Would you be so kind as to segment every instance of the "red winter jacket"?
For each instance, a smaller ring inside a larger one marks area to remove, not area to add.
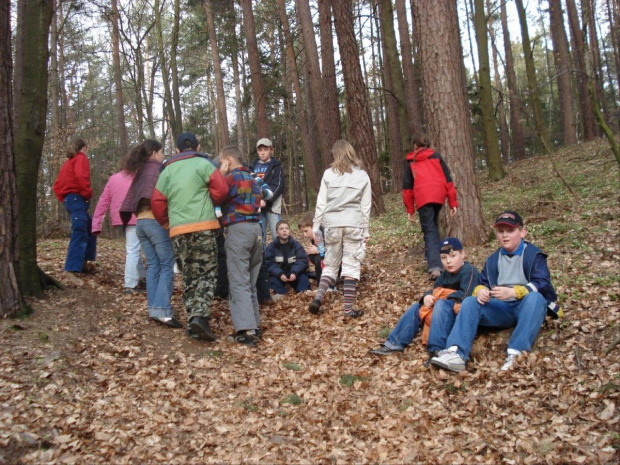
[[[88,159],[84,153],[79,152],[74,156],[66,161],[61,168],[58,177],[53,186],[53,191],[60,202],[63,202],[66,196],[73,193],[81,195],[86,201],[91,199],[93,192],[90,183],[90,171]]]
[[[408,154],[406,158],[406,165],[404,174],[402,195],[404,204],[408,213],[413,214],[416,210],[429,203],[444,204],[447,196],[450,208],[458,207],[456,188],[452,180],[449,169],[440,155],[430,148],[421,147]]]

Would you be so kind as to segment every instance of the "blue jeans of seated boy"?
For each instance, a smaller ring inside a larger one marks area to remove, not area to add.
[[[428,271],[431,272],[437,270],[441,271],[443,269],[440,256],[440,241],[438,224],[439,214],[443,206],[442,204],[429,203],[418,209],[420,223],[424,238],[425,246],[425,254],[427,261]]]
[[[308,275],[305,273],[300,273],[295,281],[291,282],[284,282],[279,279],[279,277],[270,276],[270,287],[278,294],[287,294],[287,289],[286,285],[290,285],[295,291],[297,293],[303,292],[307,290],[311,289],[311,287]]]
[[[96,259],[96,236],[91,235],[92,220],[88,212],[89,202],[84,200],[82,196],[78,194],[69,194],[65,197],[64,204],[71,217],[71,235],[65,263],[64,270],[72,272],[81,272],[85,261],[91,261]]]
[[[436,302],[433,308],[432,319],[427,345],[428,352],[442,350],[446,348],[446,341],[454,325],[457,316],[454,312],[455,301],[445,299],[441,299]]]
[[[146,258],[147,264],[146,274],[148,313],[151,318],[174,317],[170,301],[173,290],[174,268],[175,258],[168,230],[164,229],[155,219],[137,219],[136,233],[140,242],[142,250]]]
[[[514,301],[503,301],[491,298],[490,302],[483,305],[479,304],[475,296],[467,297],[463,302],[452,329],[446,343],[446,348],[458,346],[458,353],[464,360],[468,360],[472,345],[479,326],[501,329],[515,327],[508,344],[508,348],[523,351],[529,351],[544,321],[546,314],[546,301],[540,293],[530,292],[523,299]]]
[[[420,307],[419,303],[413,303],[403,315],[384,343],[384,346],[390,349],[402,351],[406,346],[410,344],[418,332],[420,327],[420,322],[419,311]]]

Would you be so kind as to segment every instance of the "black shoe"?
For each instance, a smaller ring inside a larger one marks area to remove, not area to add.
[[[259,300],[259,305],[270,305],[274,303],[274,300],[270,297],[267,299],[265,299]]]
[[[428,368],[431,364],[431,361],[433,358],[438,356],[439,351],[431,351],[427,354],[429,354],[428,358],[424,363],[424,367]]]
[[[260,340],[262,339],[262,329],[259,328],[255,330],[255,337]]]
[[[309,312],[315,315],[319,313],[319,310],[322,304],[322,301],[318,299],[314,299],[308,308]]]
[[[386,355],[391,354],[397,352],[402,352],[402,350],[392,349],[384,345],[382,345],[382,346],[378,348],[371,351],[370,352],[371,354],[378,355]]]
[[[216,340],[216,336],[212,331],[209,324],[209,319],[205,317],[192,317],[189,322],[188,327],[188,333],[192,338],[200,339],[205,341],[212,342]]]
[[[123,292],[124,294],[129,295],[133,295],[140,294],[141,292],[141,290],[136,287],[137,288],[125,288]]]
[[[227,337],[227,341],[242,344],[251,347],[256,347],[258,344],[258,340],[255,335],[249,334],[245,331],[239,331],[228,336]]]
[[[345,317],[356,318],[358,318],[362,316],[364,312],[361,310],[352,310],[348,312],[344,312]]]
[[[155,318],[151,318],[153,321],[157,323],[174,329],[178,329],[183,328],[183,325],[177,320],[173,317],[171,318],[161,317],[157,317]]]

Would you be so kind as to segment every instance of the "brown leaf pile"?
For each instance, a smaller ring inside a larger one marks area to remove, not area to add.
[[[148,321],[144,295],[122,295],[123,242],[100,240],[97,273],[32,303],[37,312],[27,320],[1,320],[0,395],[0,463],[352,463],[617,463],[619,459],[620,346],[605,355],[604,350],[619,333],[620,311],[617,176],[598,187],[591,179],[570,178],[582,196],[578,208],[559,193],[551,204],[534,202],[540,192],[529,192],[517,178],[537,181],[552,178],[547,162],[541,159],[511,166],[512,177],[499,184],[485,185],[485,213],[492,218],[503,201],[492,195],[499,187],[526,216],[543,218],[531,228],[530,240],[552,252],[549,261],[566,314],[565,320],[549,322],[541,332],[535,351],[519,360],[514,371],[498,372],[504,359],[507,332],[483,334],[477,340],[466,372],[456,375],[423,366],[425,351],[417,339],[402,355],[378,358],[367,353],[383,341],[381,329],[393,326],[407,307],[429,287],[421,260],[422,244],[418,226],[401,225],[403,214],[398,198],[389,199],[390,213],[373,223],[373,237],[355,305],[366,312],[360,320],[344,320],[340,293],[328,294],[323,314],[317,317],[306,312],[311,297],[294,294],[262,310],[264,338],[257,350],[226,343],[225,336],[233,330],[226,302],[214,304],[214,328],[220,339],[212,345],[188,339],[182,331],[171,331]],[[47,241],[40,244],[41,267],[61,280],[66,241]],[[563,153],[586,164],[581,174],[603,177],[605,169],[586,161],[585,154]],[[495,244],[468,249],[469,260],[480,267]],[[172,306],[181,321],[186,321],[178,280]],[[578,228],[547,234],[557,224]],[[613,170],[608,157],[597,161]]]

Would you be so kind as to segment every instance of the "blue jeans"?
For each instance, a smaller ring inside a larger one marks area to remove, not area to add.
[[[136,228],[136,232],[147,261],[147,267],[146,274],[148,310],[149,316],[153,318],[172,317],[173,313],[170,301],[173,290],[174,266],[175,258],[168,230],[164,229],[155,219],[138,219]]]
[[[86,261],[91,261],[95,260],[96,254],[96,236],[91,235],[92,225],[92,220],[88,212],[89,202],[84,200],[84,198],[78,194],[68,194],[65,198],[64,205],[71,217],[71,235],[66,258],[64,269],[71,272],[81,272]]]
[[[508,344],[508,348],[523,351],[531,351],[531,346],[537,335],[546,316],[546,301],[540,293],[530,292],[521,300],[507,302],[491,298],[490,302],[483,305],[479,304],[475,296],[468,297],[464,300],[446,344],[446,348],[454,346],[458,346],[458,353],[464,360],[468,360],[472,345],[479,326],[501,329],[515,327]]]
[[[429,203],[418,209],[420,223],[424,238],[425,246],[425,254],[427,262],[428,270],[430,272],[437,270],[441,271],[443,268],[440,256],[440,241],[438,225],[439,213],[444,205],[441,204]]]
[[[452,300],[442,299],[436,302],[433,308],[432,319],[427,345],[427,349],[429,352],[442,350],[446,348],[446,341],[454,325],[457,316],[454,312],[454,306],[456,302]]]
[[[295,281],[291,282],[285,282],[281,281],[279,277],[270,276],[270,287],[278,294],[287,294],[287,285],[291,286],[295,291],[297,293],[298,293],[311,289],[311,287],[308,275],[305,273],[300,273]]]
[[[145,278],[145,271],[143,266],[140,248],[140,242],[137,236],[136,230],[136,226],[127,226],[125,229],[125,247],[126,251],[125,272],[125,288],[135,288],[139,285],[139,281]]]
[[[260,221],[262,232],[263,243],[263,247],[265,247],[267,235],[267,222],[271,233],[272,241],[276,238],[276,227],[277,223],[281,220],[281,215],[276,213],[271,212],[267,212],[261,211],[260,216]]]
[[[394,350],[404,350],[405,347],[410,344],[420,329],[420,322],[419,311],[420,307],[419,303],[413,303],[403,315],[393,330],[392,330],[384,344],[384,346]]]

